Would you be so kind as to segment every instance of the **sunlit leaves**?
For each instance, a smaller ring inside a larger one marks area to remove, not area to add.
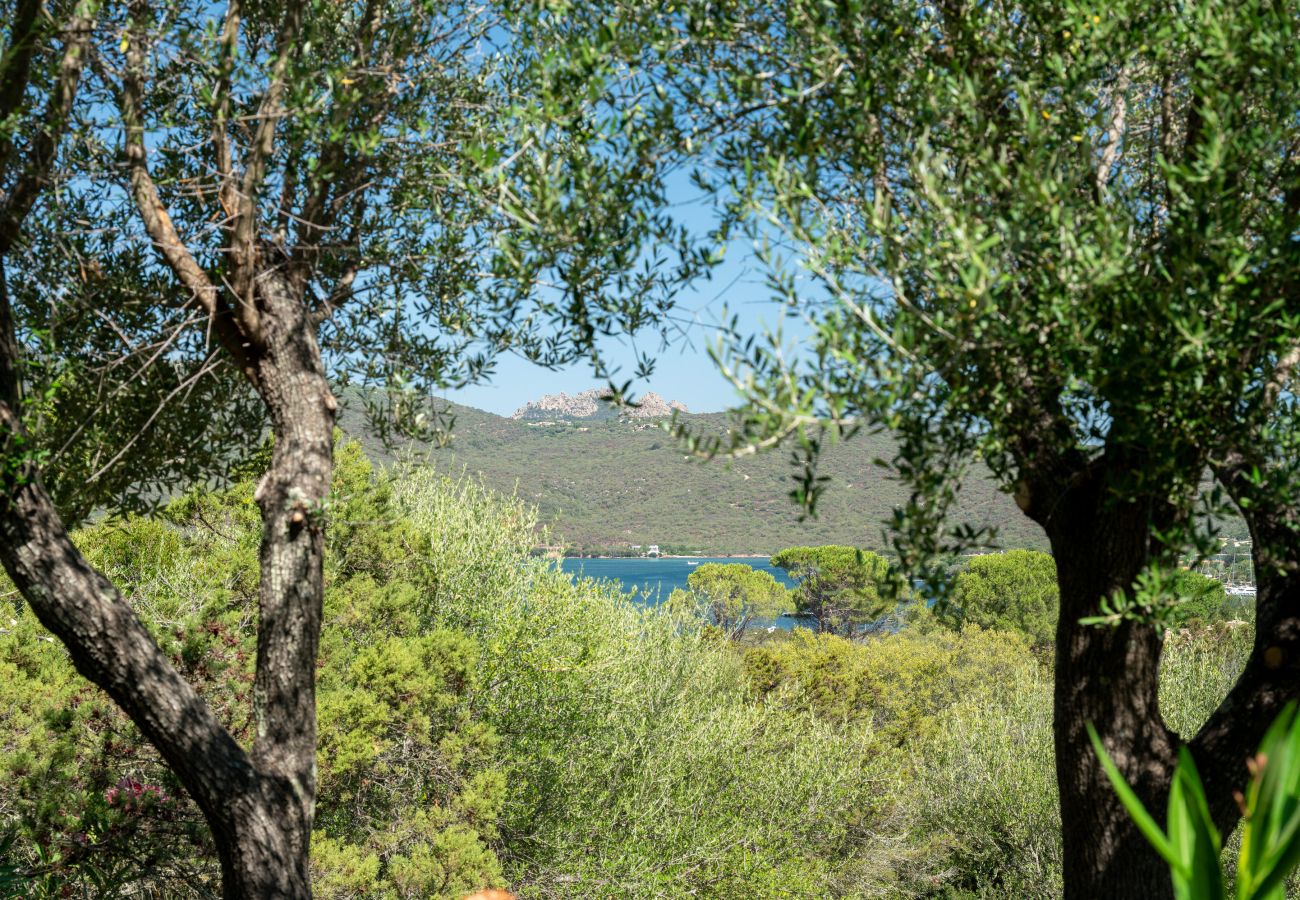
[[[917,571],[991,537],[947,522],[954,491],[977,456],[1012,493],[1034,478],[1052,486],[1051,461],[1067,455],[1075,468],[1118,457],[1129,460],[1106,475],[1108,497],[1153,496],[1164,505],[1155,554],[1167,562],[1210,538],[1190,512],[1210,453],[1260,425],[1271,404],[1264,388],[1271,367],[1299,337],[1296,301],[1299,168],[1294,157],[1300,99],[1295,10],[1262,3],[1201,5],[1194,9],[1089,3],[937,6],[860,1],[847,3],[738,4],[695,95],[718,122],[711,179],[729,190],[719,205],[757,246],[772,294],[805,321],[810,347],[791,355],[778,340],[730,340],[720,358],[749,402],[729,450],[760,447],[803,431],[805,447],[864,422],[898,431],[901,451],[889,464],[915,495],[890,525],[903,564]],[[818,484],[806,457],[799,459],[800,500],[816,501]]]
[[[1289,705],[1268,729],[1255,757],[1247,762],[1251,780],[1242,801],[1244,818],[1237,868],[1235,897],[1239,900],[1276,900],[1285,896],[1286,881],[1300,863],[1300,724],[1294,703]],[[1221,900],[1230,894],[1220,861],[1220,836],[1209,813],[1205,792],[1190,751],[1183,747],[1170,787],[1167,831],[1163,831],[1119,772],[1094,729],[1089,725],[1091,741],[1116,792],[1143,834],[1169,866],[1178,900]]]

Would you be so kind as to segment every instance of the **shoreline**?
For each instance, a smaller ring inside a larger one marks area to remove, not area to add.
[[[738,553],[736,554],[662,554],[657,557],[591,554],[589,555],[563,556],[562,559],[617,559],[640,560],[663,559],[770,559],[772,554],[764,553]]]

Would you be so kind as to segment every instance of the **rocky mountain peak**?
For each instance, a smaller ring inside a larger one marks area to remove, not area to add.
[[[565,393],[549,394],[528,403],[516,410],[510,418],[517,420],[532,421],[566,419],[602,419],[620,416],[636,419],[666,418],[671,416],[674,410],[688,412],[687,406],[679,401],[668,401],[655,392],[648,392],[637,397],[637,407],[628,407],[621,410],[608,399],[608,392],[603,389],[591,389],[571,395]]]

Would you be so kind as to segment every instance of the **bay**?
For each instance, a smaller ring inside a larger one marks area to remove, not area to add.
[[[781,583],[791,589],[798,583],[787,576],[785,571],[772,566],[763,558],[678,557],[652,558],[625,558],[567,558],[561,561],[560,570],[575,576],[616,581],[623,591],[636,591],[639,601],[654,606],[665,602],[674,589],[687,589],[689,576],[701,563],[743,563],[757,570],[769,572]],[[788,630],[807,621],[795,616],[783,615],[775,620],[752,623],[757,627],[773,626]]]

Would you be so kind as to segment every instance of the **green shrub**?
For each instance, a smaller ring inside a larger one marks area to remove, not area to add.
[[[1014,634],[971,628],[959,634],[946,631],[920,633],[909,629],[861,642],[796,629],[788,641],[764,644],[745,651],[745,669],[751,684],[759,694],[840,722],[868,722],[883,738],[899,744],[914,740],[933,727],[938,713],[960,700],[975,697],[997,703],[1019,680],[1035,677],[1037,666],[1024,639]]]
[[[907,860],[906,885],[920,896],[951,898],[1015,898],[1051,900],[1061,895],[1061,848],[1051,723],[1052,708],[1050,679],[1037,675],[1022,676],[999,700],[966,698],[945,710],[928,736],[914,746],[915,777],[907,792],[914,857]]]
[[[327,566],[326,616],[319,661],[319,792],[312,862],[318,896],[451,897],[504,880],[494,849],[506,788],[495,732],[472,713],[478,683],[478,646],[462,634],[434,627],[421,615],[417,584],[428,577],[422,561],[410,554],[413,538],[392,507],[392,479],[377,476],[355,445],[339,448]],[[0,753],[0,866],[21,896],[154,894],[173,897],[219,894],[217,865],[203,820],[150,747],[123,714],[74,672],[65,653],[21,607],[0,638],[0,725],[10,738]],[[227,491],[189,494],[170,505],[163,520],[132,519],[95,525],[75,535],[80,546],[118,585],[176,665],[196,684],[235,736],[248,743],[259,535],[251,483]]]
[[[861,642],[799,630],[742,650],[697,624],[638,604],[608,584],[572,579],[529,553],[538,540],[536,515],[520,501],[413,466],[377,475],[356,447],[343,445],[331,503],[325,620],[319,663],[320,787],[312,862],[317,895],[453,898],[482,885],[510,883],[524,898],[1048,897],[1060,889],[1049,678],[1022,635],[970,627],[958,632],[921,625]],[[0,627],[0,886],[19,896],[212,896],[220,889],[210,839],[199,814],[128,720],[74,672],[62,650],[18,603]],[[248,741],[259,522],[250,484],[180,498],[158,519],[102,523],[77,534],[81,547],[114,578],[161,644],[241,740]],[[1227,690],[1251,643],[1246,626],[1171,635],[1162,672],[1161,708],[1173,727],[1189,734]]]
[[[1160,708],[1167,725],[1185,738],[1190,739],[1225,697],[1244,667],[1253,643],[1253,629],[1245,624],[1232,625],[1220,623],[1212,626],[1170,633],[1166,638],[1160,673]]]
[[[799,614],[814,619],[818,631],[849,635],[877,621],[894,607],[894,601],[880,589],[890,574],[890,563],[877,553],[850,546],[827,545],[786,548],[771,558],[771,564],[786,571],[799,582],[792,593]]]
[[[702,563],[688,575],[688,590],[674,590],[666,603],[667,609],[675,615],[697,616],[729,638],[738,640],[755,618],[775,619],[789,608],[789,591],[768,572],[743,563]]]
[[[874,887],[860,880],[874,822],[887,806],[896,768],[866,726],[846,729],[795,708],[756,702],[735,651],[661,612],[639,606],[610,586],[587,580],[575,584],[547,563],[528,559],[535,521],[522,505],[490,496],[471,482],[451,482],[425,471],[404,474],[397,495],[405,515],[429,541],[421,550],[434,577],[425,594],[427,609],[440,624],[469,630],[482,648],[480,680],[493,688],[481,698],[481,715],[502,734],[510,788],[502,830],[504,862],[521,895],[535,897],[791,897],[868,896]]]
[[[1224,622],[1240,617],[1243,611],[1240,599],[1228,596],[1223,584],[1217,580],[1193,571],[1180,569],[1173,573],[1169,581],[1168,590],[1177,600],[1169,619],[1170,626],[1197,628]]]

